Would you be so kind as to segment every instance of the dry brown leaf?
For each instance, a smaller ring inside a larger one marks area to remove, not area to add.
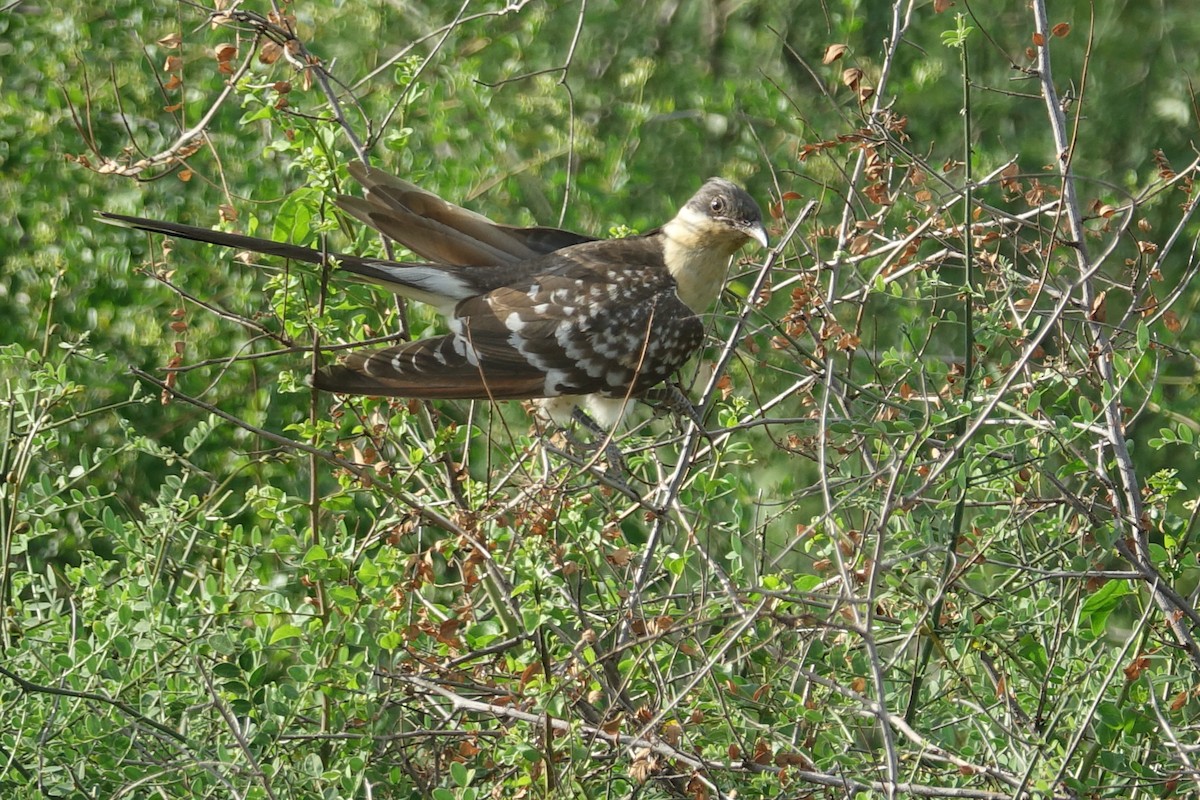
[[[632,553],[629,547],[621,547],[612,551],[606,555],[606,560],[611,564],[622,567],[627,566],[630,562],[632,558]]]
[[[272,41],[266,41],[259,50],[259,59],[261,63],[269,65],[275,63],[279,58],[282,53],[282,49],[280,45]]]
[[[839,59],[849,50],[847,45],[841,43],[828,45],[824,54],[822,63],[826,65],[830,64]]]

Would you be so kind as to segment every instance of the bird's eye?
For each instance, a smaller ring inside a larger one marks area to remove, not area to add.
[[[716,213],[722,213],[725,209],[725,203],[724,199],[720,197],[712,198],[710,205],[711,210]]]

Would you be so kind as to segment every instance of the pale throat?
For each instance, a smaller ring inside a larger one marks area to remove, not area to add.
[[[664,263],[676,282],[679,297],[693,312],[700,314],[706,311],[717,298],[724,286],[731,257],[746,241],[746,237],[715,221],[702,213],[686,207],[661,229],[664,239]]]

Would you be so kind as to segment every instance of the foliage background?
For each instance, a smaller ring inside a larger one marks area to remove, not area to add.
[[[119,0],[103,4],[7,4],[0,16],[0,320],[4,320],[0,593],[0,795],[56,797],[889,796],[1171,797],[1196,792],[1196,403],[1191,185],[1200,18],[1182,4],[1050,2],[1047,34],[1089,249],[1086,265],[1055,202],[1063,184],[1036,63],[1034,4],[825,3],[290,3],[279,18],[262,2],[217,26],[194,4]],[[437,326],[431,314],[278,265],[256,270],[210,248],[148,240],[95,222],[96,210],[125,212],[367,252],[382,245],[331,213],[357,142],[381,166],[501,220],[598,232],[658,225],[711,173],[738,179],[770,208],[777,247],[767,292],[752,292],[764,255],[743,259],[713,320],[708,365],[729,353],[728,384],[704,394],[711,436],[643,410],[617,438],[632,471],[624,488],[556,433],[535,428],[520,407],[333,401],[301,388],[311,342],[355,341],[405,326],[416,336]],[[303,51],[271,50],[259,34],[291,25]],[[173,395],[130,373],[131,365],[161,379],[178,357]],[[809,198],[820,206],[791,238],[785,232]],[[964,48],[944,36],[970,25]]]

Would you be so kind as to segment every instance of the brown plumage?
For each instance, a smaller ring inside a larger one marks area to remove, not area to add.
[[[601,400],[587,405],[593,414],[612,419],[614,407],[668,378],[701,346],[703,331],[699,318],[720,292],[731,255],[750,239],[768,244],[758,207],[741,188],[720,179],[709,179],[668,224],[643,235],[604,241],[554,228],[505,226],[452,204],[401,179],[355,163],[349,171],[366,189],[365,199],[343,196],[337,202],[346,212],[404,245],[427,262],[397,262],[331,253],[349,277],[434,306],[447,318],[449,334],[395,346],[353,353],[318,372],[314,385],[327,391],[376,396],[491,399],[560,398],[557,410],[572,406],[581,394]],[[319,264],[327,256],[313,249],[172,223],[105,213],[104,220],[144,230]]]

